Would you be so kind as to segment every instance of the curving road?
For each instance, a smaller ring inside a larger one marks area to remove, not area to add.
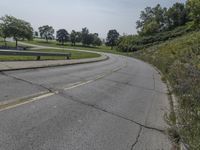
[[[106,54],[111,58],[106,61],[79,65],[40,69],[3,72],[0,73],[0,103],[12,100],[25,98],[25,101],[6,107],[0,109],[0,150],[162,150],[169,150],[171,145],[164,131],[167,126],[163,119],[164,114],[169,108],[168,104],[167,89],[160,79],[160,75],[149,65],[138,60],[131,58],[110,54]]]

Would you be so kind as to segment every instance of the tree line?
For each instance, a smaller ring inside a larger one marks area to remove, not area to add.
[[[71,42],[72,45],[75,46],[77,42],[78,43],[81,43],[85,46],[93,45],[94,46],[98,46],[102,45],[102,42],[100,38],[99,37],[98,33],[90,33],[88,29],[86,27],[81,30],[83,31],[78,31],[72,30],[70,34],[66,29],[59,29],[56,33],[56,40],[63,45],[65,44],[63,43]],[[41,38],[46,40],[48,42],[50,40],[54,39],[54,33],[55,31],[52,26],[46,25],[39,27],[39,34]],[[36,32],[35,31],[35,36],[38,37],[38,33]]]
[[[163,7],[159,4],[156,6],[152,8],[150,7],[146,7],[144,11],[142,11],[140,16],[140,20],[138,20],[136,24],[137,24],[138,33],[141,35],[149,35],[164,31],[167,31],[186,24],[188,22],[189,22],[193,21],[193,25],[195,26],[199,26],[200,20],[200,16],[199,18],[200,13],[200,9],[199,5],[200,1],[198,0],[189,0],[185,3],[176,3],[171,7],[169,8]]]
[[[134,35],[128,35],[122,36],[114,29],[108,31],[106,40],[105,45],[110,46],[112,50],[116,45],[118,49],[124,51],[134,51],[145,47],[157,42],[164,41],[174,37],[179,36],[184,33],[192,30],[200,28],[200,0],[187,0],[187,3],[175,3],[172,7],[168,8],[163,7],[159,4],[154,7],[147,7],[141,12],[140,19],[136,23],[138,31],[138,34]],[[33,28],[32,28],[30,23],[12,16],[5,15],[5,16],[0,18],[0,35],[4,40],[6,46],[6,38],[12,37],[16,42],[16,48],[19,40],[25,40],[23,39],[31,40],[35,37],[39,37],[46,40],[47,42],[50,40],[55,39],[54,35],[55,31],[52,26],[46,25],[39,27],[39,32],[33,32]],[[63,45],[67,42],[71,42],[74,47],[78,43],[82,43],[83,46],[99,46],[105,44],[99,37],[98,33],[90,33],[88,28],[83,28],[82,31],[78,31],[72,30],[70,34],[66,29],[60,29],[56,32],[56,40]]]
[[[45,25],[38,28],[39,32],[36,31],[34,32],[32,27],[31,24],[24,20],[13,17],[13,16],[6,15],[0,18],[0,35],[4,40],[5,46],[7,46],[6,38],[13,38],[16,42],[16,48],[18,45],[18,41],[21,40],[31,40],[35,37],[39,37],[46,40],[46,43],[47,41],[55,39],[54,35],[55,31],[53,27],[48,25]],[[70,34],[66,29],[59,29],[56,33],[56,39],[59,43],[63,45],[68,42],[71,42],[71,45],[74,46],[78,43],[82,43],[83,46],[91,46],[89,45],[96,46],[101,46],[103,43],[101,39],[99,37],[98,33],[90,33],[87,27],[83,28],[82,27],[82,31],[78,31],[72,30]],[[119,34],[115,29],[113,29],[108,32],[105,44],[113,49],[114,46],[116,46],[118,40],[120,35]]]
[[[72,30],[71,33],[67,33],[69,32],[65,29],[59,29],[56,33],[56,40],[63,45],[67,42],[71,42],[71,43],[74,47],[77,43],[81,43],[85,46],[91,46],[89,45],[96,46],[101,46],[103,43],[101,39],[99,37],[98,33],[90,33],[88,28],[84,27],[86,28],[82,28],[82,31],[78,31]],[[109,30],[107,36],[105,44],[113,49],[114,46],[116,46],[120,35],[115,29],[111,29],[113,30]],[[46,39],[47,43],[48,41],[49,40],[54,39],[54,30],[52,26],[44,25],[46,26],[39,27],[39,33],[41,38]],[[38,35],[37,31],[34,35]]]
[[[169,8],[163,7],[159,4],[154,7],[146,7],[142,12],[141,10],[140,18],[136,23],[138,31],[138,35],[128,35],[120,37],[120,38],[117,45],[120,50],[125,51],[135,51],[152,45],[167,40],[184,34],[191,31],[200,29],[200,0],[187,0],[186,3],[177,3],[173,4],[173,6]]]

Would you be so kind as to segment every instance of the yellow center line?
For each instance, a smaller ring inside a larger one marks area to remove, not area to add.
[[[3,105],[5,104],[1,105],[0,106],[0,112],[14,108],[19,107],[19,106],[34,102],[51,96],[55,95],[59,93],[59,91],[55,91],[53,92],[45,93],[45,94],[29,98],[20,100],[15,100],[17,101],[13,102]],[[101,79],[106,76],[112,74],[112,73],[117,71],[121,69],[126,66],[122,66],[124,67],[119,67],[112,70],[106,73],[99,75],[97,75],[94,79],[82,82],[81,81],[74,83],[68,84],[69,87],[62,89],[64,90],[68,90],[88,84],[97,80]]]
[[[92,82],[95,80],[88,80],[90,81],[86,81],[76,85],[66,88],[63,90],[67,90],[75,88]]]

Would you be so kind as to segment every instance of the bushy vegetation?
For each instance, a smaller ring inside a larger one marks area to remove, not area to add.
[[[200,19],[200,0],[188,0],[185,4],[183,3],[175,3],[172,7],[168,8],[162,7],[158,4],[157,6],[153,7],[154,8],[150,7],[145,8],[145,10],[141,12],[140,18],[137,22],[138,35],[134,35],[122,36],[119,40],[117,46],[119,50],[127,52],[139,50],[162,42],[182,35],[190,31],[199,29]]]
[[[158,44],[163,42],[177,37],[185,34],[193,30],[190,26],[192,24],[190,23],[186,24],[188,25],[181,26],[169,31],[162,32],[152,35],[146,36],[132,35],[124,36],[120,37],[119,41],[118,42],[118,50],[120,51],[127,52],[131,52],[143,49],[144,48],[146,48],[150,46]]]
[[[183,36],[167,42],[147,48],[147,49],[136,52],[134,56],[151,63],[151,64],[155,65],[158,69],[162,71],[168,81],[170,82],[174,92],[178,98],[178,106],[176,107],[177,119],[176,124],[171,124],[172,128],[176,129],[177,133],[178,133],[180,138],[178,141],[182,140],[184,142],[189,145],[190,149],[195,150],[200,149],[200,32],[192,32],[194,33],[189,33]]]
[[[189,19],[189,12],[188,14],[189,9],[187,8],[185,4],[181,3],[175,3],[173,6],[168,9],[164,7],[164,8],[159,4],[156,6],[152,8],[153,7],[146,7],[144,11],[142,11],[140,16],[140,20],[138,20],[136,24],[137,24],[138,33],[141,35],[149,35],[157,33],[171,29],[176,27],[179,26],[185,25],[185,24]]]
[[[190,11],[189,16],[190,14],[190,16],[193,21],[193,27],[195,28],[199,28],[200,26],[200,0],[188,0],[187,3],[187,5]]]

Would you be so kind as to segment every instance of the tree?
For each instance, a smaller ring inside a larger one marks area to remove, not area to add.
[[[81,42],[81,33],[79,32],[77,32],[74,30],[73,29],[70,35],[70,40],[73,46],[76,46],[74,45],[78,42]]]
[[[166,12],[168,27],[171,28],[172,28],[183,25],[188,21],[188,11],[185,6],[184,4],[180,3],[175,3],[172,7],[168,9],[167,14]]]
[[[147,35],[152,34],[165,30],[166,26],[165,25],[166,19],[166,15],[167,9],[166,8],[162,8],[159,4],[157,6],[152,8],[150,7],[146,7],[144,11],[141,12],[140,18],[141,19],[136,22],[137,26],[138,32],[140,35]],[[151,27],[154,27],[152,30]],[[155,28],[154,26],[155,24]]]
[[[5,32],[7,32],[6,28],[6,24],[2,23],[0,25],[0,38],[1,36],[4,40],[5,48],[7,45],[7,43],[6,38],[10,36]]]
[[[35,31],[34,34],[35,37],[39,37],[37,36],[39,35],[37,31]]]
[[[111,49],[113,49],[114,45],[115,47],[119,38],[119,32],[118,34],[117,30],[113,29],[115,30],[109,30],[108,34],[107,35],[106,44],[107,46],[111,46]]]
[[[137,50],[137,43],[139,39],[140,41],[140,36],[138,35],[123,35],[125,36],[121,36],[119,40],[117,45],[118,49],[124,52],[138,51]]]
[[[200,28],[200,0],[188,0],[187,3],[188,9],[189,7],[190,13],[191,19],[192,19],[194,23],[194,27],[199,28]]]
[[[82,40],[82,44],[85,45],[90,45],[92,42],[92,37],[93,36],[89,35],[89,30],[85,27],[84,29],[83,27],[81,34]]]
[[[42,38],[46,39],[47,43],[49,39],[53,39],[54,38],[53,33],[54,35],[54,30],[52,26],[47,25],[43,25],[45,26],[39,27],[39,30],[41,38]]]
[[[146,36],[161,32],[165,31],[170,30],[178,26],[185,25],[189,20],[188,15],[188,11],[189,11],[185,5],[186,4],[180,3],[175,3],[172,7],[168,9],[164,7],[164,8],[159,5],[159,3],[156,7],[150,8],[152,7],[146,7],[144,11],[141,11],[140,20],[139,20],[136,22],[139,35]]]
[[[91,45],[92,44],[93,46],[94,42],[93,44],[94,40],[94,37],[95,39],[94,34],[90,33],[90,35],[89,33],[87,37],[87,41],[86,45]]]
[[[149,35],[159,32],[158,29],[159,31],[160,25],[155,19],[150,21],[149,22],[144,24],[144,28],[142,30],[142,34],[147,35]]]
[[[16,42],[16,48],[18,45],[18,40],[22,39],[26,39],[31,40],[33,37],[33,29],[30,24],[30,23],[27,22],[23,20],[15,18],[16,17],[5,15],[7,16],[2,17],[1,19],[2,23],[1,24],[1,28],[4,38],[9,37],[13,37],[13,38]]]
[[[100,38],[99,38],[97,33],[95,33],[92,35],[93,37],[92,45],[97,46],[101,46],[102,44],[102,42]]]
[[[77,34],[75,33],[78,33],[74,30],[73,29],[70,35],[70,40],[73,46],[75,46],[76,42],[76,38]]]
[[[66,43],[69,39],[69,36],[68,32],[64,29],[61,29],[57,31],[57,36],[56,34],[57,40],[58,42],[62,43],[63,46],[65,41]]]

